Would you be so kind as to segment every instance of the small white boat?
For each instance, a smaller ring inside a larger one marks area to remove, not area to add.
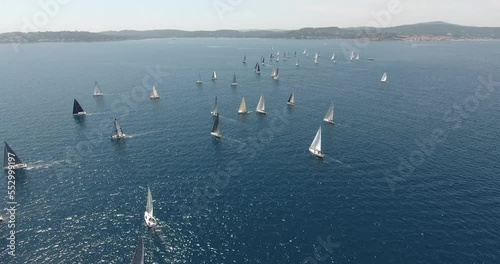
[[[213,116],[217,116],[218,112],[217,105],[217,95],[215,98],[215,102],[211,112],[212,117]]]
[[[331,124],[334,124],[334,105],[332,102],[327,112],[324,117],[323,121]]]
[[[198,84],[203,84],[203,81],[201,77],[201,75],[199,72],[198,80],[195,82]]]
[[[275,80],[279,80],[279,70],[277,67],[275,75],[273,78]]]
[[[298,56],[297,59],[295,66],[299,67],[297,66],[299,66],[299,61],[300,63]]]
[[[236,81],[236,76],[234,73],[233,78],[232,82],[231,85],[233,87],[234,87],[238,86],[237,79]]]
[[[354,51],[351,51],[350,59],[351,61],[354,60],[355,56]]]
[[[388,72],[384,72],[383,77],[382,75],[381,82],[383,83],[387,83],[387,78],[388,80],[387,73]]]
[[[99,86],[97,82],[95,82],[94,88],[94,92],[93,96],[103,96],[103,93]]]
[[[310,153],[315,156],[319,158],[322,158],[326,155],[322,152],[321,147],[321,125],[318,130],[315,137],[309,148]]]
[[[294,92],[292,92],[289,97],[287,103],[288,105],[293,106],[294,106],[295,102],[294,96]]]
[[[148,187],[147,200],[146,209],[144,214],[144,218],[146,225],[150,228],[155,227],[157,224],[156,218],[154,217],[153,210],[153,204],[152,195],[149,186]]]
[[[314,63],[317,64],[318,64],[319,60],[318,62],[319,59],[319,55],[318,52],[316,52],[314,58]]]
[[[11,170],[23,169],[27,168],[27,164],[22,162],[21,160],[5,141],[4,144],[4,157],[3,166],[4,170],[6,170],[13,169]]]
[[[243,97],[241,101],[240,106],[238,110],[238,114],[246,114],[248,111],[247,110],[245,98]]]
[[[265,103],[264,98],[261,94],[256,110],[257,113],[266,114],[265,109]]]
[[[127,134],[123,133],[122,129],[117,120],[116,118],[114,121],[114,127],[113,132],[111,138],[114,139],[118,139],[125,138]]]
[[[153,84],[152,90],[150,95],[150,99],[158,99],[161,97],[158,94],[158,93],[155,86]]]
[[[213,127],[211,131],[211,135],[216,138],[220,138],[221,136],[220,131],[219,114],[218,112],[216,115],[216,119],[215,119]]]
[[[217,80],[217,76],[216,71],[213,71],[212,77],[210,78],[214,81]]]
[[[73,114],[73,115],[78,116],[86,115],[86,113],[76,99],[74,99]]]

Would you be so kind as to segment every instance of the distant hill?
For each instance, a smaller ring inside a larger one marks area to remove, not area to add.
[[[84,42],[113,41],[134,40],[158,38],[272,38],[305,39],[351,39],[366,38],[374,40],[459,40],[482,39],[500,39],[500,27],[477,27],[456,25],[443,22],[430,22],[424,23],[383,28],[364,28],[360,27],[354,28],[323,27],[321,28],[304,28],[296,30],[242,30],[188,31],[170,29],[162,30],[153,30],[137,31],[133,30],[113,31],[109,31],[94,33],[79,31],[45,32],[21,33],[17,32],[0,34],[0,43],[26,43],[49,42]]]

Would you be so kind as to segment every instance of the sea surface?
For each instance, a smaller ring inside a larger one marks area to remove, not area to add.
[[[212,39],[160,39],[122,42],[22,44],[14,49],[10,44],[0,45],[0,140],[6,141],[30,168],[16,177],[15,258],[7,254],[9,228],[5,222],[0,223],[0,263],[129,263],[139,239],[144,238],[146,263],[390,263],[500,263],[500,42],[369,42],[358,48],[352,40]],[[156,229],[148,230],[143,219],[148,185],[152,190],[155,215],[161,223]],[[322,161],[309,154],[308,149],[320,125],[322,129],[322,148],[326,156]],[[214,120],[210,113],[217,95],[222,138],[217,140],[209,136]],[[118,119],[128,138],[116,141],[110,139],[114,117]],[[1,209],[8,207],[7,175],[4,171],[0,185]],[[335,106],[335,125],[323,124],[322,119],[332,101]],[[82,118],[72,117],[73,99],[77,99],[88,114]],[[267,115],[256,114],[255,108],[261,94],[265,99]],[[269,60],[270,53],[290,52],[290,57],[279,62]],[[239,116],[237,112],[242,96],[246,99],[249,114]],[[253,67],[262,55],[266,58],[260,75],[253,73]],[[105,94],[101,99],[92,96],[95,80]],[[150,101],[149,94],[154,83],[161,98]],[[352,47],[361,54],[359,61],[348,61]],[[280,67],[280,81],[271,80],[272,67]],[[288,108],[286,102],[293,90],[297,105]],[[386,70],[389,82],[383,85],[379,79]],[[213,83],[210,78],[214,69],[220,78]],[[234,73],[239,87],[229,87]],[[314,65],[313,58],[316,51],[320,53],[319,63]],[[330,59],[334,51],[339,56],[336,65]],[[205,83],[196,85],[199,73]],[[296,67],[295,50],[301,66]]]

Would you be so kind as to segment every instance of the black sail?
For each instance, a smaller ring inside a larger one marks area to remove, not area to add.
[[[144,246],[143,239],[141,238],[137,247],[136,248],[131,264],[144,264]]]
[[[80,112],[84,112],[83,108],[80,105],[77,101],[78,100],[74,99],[73,114],[78,114]]]
[[[4,152],[4,159],[3,166],[4,168],[8,167],[9,163],[8,159],[9,157],[13,157],[14,159],[14,164],[11,165],[20,164],[24,163],[21,160],[10,147],[5,141]],[[9,154],[10,152],[10,156]]]

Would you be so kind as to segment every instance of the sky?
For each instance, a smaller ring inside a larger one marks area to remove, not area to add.
[[[235,29],[297,29],[305,27],[326,27],[330,26],[353,27],[371,25],[386,27],[424,22],[439,21],[463,25],[478,26],[500,26],[500,0],[294,0],[185,0],[181,1],[163,0],[0,0],[0,33],[11,32],[19,32],[75,30],[97,32],[109,30],[140,30],[163,29],[200,30]]]

